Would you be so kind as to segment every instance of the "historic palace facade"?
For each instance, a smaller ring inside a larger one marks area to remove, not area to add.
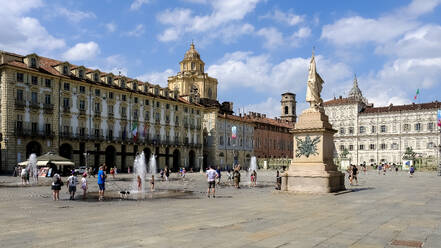
[[[416,153],[424,157],[431,157],[435,159],[438,154],[434,146],[440,144],[440,133],[436,125],[437,117],[437,110],[441,108],[441,103],[436,101],[428,103],[403,105],[392,105],[385,107],[375,107],[371,104],[363,97],[358,85],[357,79],[355,77],[353,86],[347,98],[335,98],[324,103],[325,111],[329,118],[331,124],[338,132],[334,137],[335,146],[337,154],[341,154],[342,151],[347,150],[352,163],[357,164],[365,163],[368,164],[377,164],[385,162],[392,163],[401,163],[403,155],[407,147],[411,147]]]
[[[179,96],[179,92],[120,75],[116,75],[43,57],[33,54],[25,56],[0,51],[1,111],[0,118],[1,148],[0,171],[10,171],[18,162],[26,160],[31,153],[40,155],[49,151],[55,151],[79,165],[97,166],[105,161],[108,166],[116,166],[124,171],[133,164],[134,156],[143,150],[148,158],[152,153],[157,156],[159,167],[167,166],[176,169],[183,165],[196,169],[200,166],[196,158],[202,156],[202,122],[204,107],[196,102],[193,103]]]

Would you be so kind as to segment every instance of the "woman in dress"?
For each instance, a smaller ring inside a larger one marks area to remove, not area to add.
[[[53,199],[54,201],[58,201],[59,199],[59,191],[60,191],[63,184],[63,183],[59,174],[57,173],[56,173],[53,178],[53,182],[52,183],[51,188],[53,191]]]

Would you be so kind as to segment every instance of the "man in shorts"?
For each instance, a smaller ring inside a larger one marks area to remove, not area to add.
[[[104,196],[105,186],[105,182],[106,176],[104,171],[105,169],[103,165],[99,167],[98,178],[97,182],[99,187],[99,199],[100,201],[103,200]]]
[[[72,175],[67,179],[67,183],[66,184],[68,188],[68,190],[70,194],[70,200],[74,200],[77,187],[78,181],[77,176],[76,178],[75,172],[72,172]]]
[[[218,176],[218,174],[210,165],[206,173],[208,183],[208,187],[207,194],[208,198],[210,198],[210,190],[211,188],[213,198],[215,198],[215,181]]]

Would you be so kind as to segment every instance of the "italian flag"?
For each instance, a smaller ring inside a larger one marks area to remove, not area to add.
[[[418,95],[419,95],[419,90],[418,88],[414,97],[414,100],[416,100]]]
[[[134,141],[136,141],[138,134],[138,128],[137,123],[133,123],[133,125],[132,130],[131,130]]]

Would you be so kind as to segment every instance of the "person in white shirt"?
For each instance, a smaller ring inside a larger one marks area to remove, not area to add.
[[[73,172],[71,176],[67,179],[67,183],[68,190],[70,194],[70,200],[74,200],[76,190],[78,182],[78,180],[75,174],[75,172]]]
[[[215,181],[217,177],[218,179],[218,174],[210,165],[206,173],[208,183],[208,187],[207,194],[208,198],[210,198],[210,190],[211,188],[213,198],[215,198]]]
[[[82,179],[81,180],[81,187],[83,190],[83,199],[86,199],[87,190],[88,186],[87,181],[87,175],[86,171],[83,175]]]

